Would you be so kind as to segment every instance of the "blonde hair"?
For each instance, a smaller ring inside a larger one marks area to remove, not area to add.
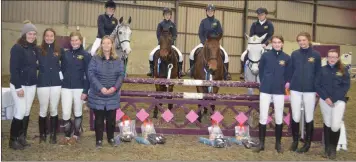
[[[111,41],[112,45],[112,47],[110,51],[110,55],[113,59],[117,60],[115,59],[118,59],[118,56],[116,52],[115,47],[114,41],[110,36],[106,35],[102,38],[100,45],[100,46],[97,51],[96,54],[97,52],[97,56],[102,57],[104,57],[104,53],[102,49],[102,44],[105,39],[109,39]]]
[[[70,33],[70,38],[75,37],[73,36],[78,36],[79,40],[80,38],[81,43],[83,43],[83,38],[80,32],[76,31]]]

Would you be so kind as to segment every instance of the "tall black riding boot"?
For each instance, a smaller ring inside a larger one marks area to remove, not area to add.
[[[310,147],[311,147],[311,143],[313,135],[314,123],[312,120],[311,122],[307,123],[306,124],[306,133],[305,142],[303,146],[303,147],[298,150],[299,153],[303,153],[308,152]]]
[[[245,65],[244,67],[245,63],[244,65],[245,62],[244,61],[240,61],[240,80],[243,80],[244,78],[244,71]]]
[[[22,145],[26,147],[31,145],[27,142],[27,133],[29,121],[29,116],[25,116],[22,121],[22,128],[20,132],[19,141]]]
[[[154,65],[154,61],[149,61],[149,73],[148,71],[147,76],[153,77]]]
[[[40,140],[39,139],[40,144],[42,142],[46,142],[46,136],[47,138],[46,131],[46,122],[47,118],[45,117],[43,117],[39,116],[39,122],[38,120],[39,126]]]
[[[66,138],[70,138],[72,133],[72,123],[70,118],[69,120],[65,120],[64,123],[64,133]]]
[[[78,137],[80,136],[80,132],[82,127],[82,116],[78,116],[80,117],[75,117],[74,122],[74,135]]]
[[[275,126],[275,136],[276,140],[275,149],[276,149],[278,153],[282,153],[281,140],[282,136],[283,124],[278,125],[277,123]]]
[[[256,149],[253,150],[253,152],[255,152],[259,153],[260,151],[264,151],[265,138],[266,134],[266,125],[260,124],[259,125],[259,144]]]
[[[337,159],[336,158],[337,147],[340,135],[340,128],[337,132],[333,132],[331,129],[330,134],[330,149],[329,158],[333,160]]]
[[[50,132],[50,143],[52,144],[56,144],[57,142],[56,134],[58,126],[58,115],[54,116],[51,116],[50,119],[50,127],[51,125]]]
[[[190,77],[193,77],[193,71],[195,70],[193,70],[195,62],[195,61],[190,59],[189,61],[190,65],[190,69],[188,71]]]
[[[232,78],[231,79],[231,74],[229,72],[229,63],[224,63],[225,68],[224,73],[224,79],[227,80],[231,80]]]
[[[330,149],[330,131],[331,131],[330,127],[327,127],[324,122],[323,132],[324,134],[324,151],[322,157],[327,158],[329,157]]]
[[[183,62],[178,62],[178,78],[180,78],[184,76],[185,76],[185,75],[183,71]]]
[[[15,150],[23,150],[24,148],[24,147],[19,141],[19,137],[20,129],[22,129],[22,122],[24,121],[20,120],[19,120],[14,117],[11,124],[10,133],[9,147]]]
[[[298,147],[299,133],[299,123],[296,123],[292,118],[292,135],[293,141],[291,146],[289,150],[294,152],[297,151]]]

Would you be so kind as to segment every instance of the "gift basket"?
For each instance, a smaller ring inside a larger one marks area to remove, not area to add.
[[[203,143],[207,145],[212,146],[216,148],[225,148],[231,146],[230,143],[230,139],[224,137],[224,136],[221,130],[219,125],[213,120],[212,122],[212,126],[208,127],[209,135],[209,139],[203,137],[199,137],[199,142]]]
[[[249,148],[253,147],[258,144],[257,143],[251,139],[249,132],[249,127],[247,124],[246,126],[242,125],[239,125],[235,126],[235,138],[232,138],[231,141],[232,142],[238,145],[242,145],[249,149]]]
[[[119,135],[117,137],[120,141],[127,142],[131,142],[133,138],[137,135],[135,127],[135,120],[130,120],[130,118],[126,115],[122,117],[122,121],[118,124],[120,131]]]
[[[137,137],[135,138],[138,143],[150,145],[149,144],[155,145],[158,144],[164,144],[166,142],[166,138],[161,134],[156,134],[156,132],[153,123],[149,120],[145,120],[143,124],[141,126],[142,137]]]

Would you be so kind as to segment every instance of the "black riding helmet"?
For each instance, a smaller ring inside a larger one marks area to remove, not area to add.
[[[258,14],[262,14],[263,13],[268,14],[268,12],[266,8],[263,8],[261,7],[257,9],[256,12]]]
[[[208,4],[206,8],[206,11],[211,10],[215,11],[215,6],[212,4]]]
[[[107,1],[105,4],[105,8],[109,8],[107,7],[112,8],[116,9],[116,3],[111,0]]]
[[[172,10],[169,8],[165,7],[163,10],[163,15],[167,13],[170,13],[172,16]]]

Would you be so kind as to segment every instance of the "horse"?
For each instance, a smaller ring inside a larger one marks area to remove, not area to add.
[[[121,17],[118,24],[110,35],[111,38],[114,39],[116,48],[116,53],[118,54],[119,58],[123,60],[124,62],[125,72],[125,76],[127,76],[126,69],[128,61],[128,55],[131,53],[132,49],[131,51],[130,41],[132,32],[130,28],[131,21],[132,21],[131,17],[130,16],[127,22],[125,22],[123,21],[123,17]]]
[[[262,55],[265,51],[261,43],[266,36],[267,34],[262,35],[264,36],[259,37],[256,35],[249,37],[249,35],[245,34],[247,41],[248,39],[248,44],[246,50],[241,56],[241,60],[245,60],[245,57],[247,57],[247,61],[245,63],[244,78],[246,82],[255,82],[260,83],[258,66]],[[252,95],[253,94],[253,90],[252,88],[248,88],[248,94]]]
[[[168,29],[162,29],[161,31],[161,35],[159,39],[159,41],[160,49],[156,51],[153,57],[154,57],[154,78],[163,78],[176,79],[178,76],[178,56],[179,58],[177,51],[172,48],[172,40],[173,42],[172,36]],[[166,86],[164,85],[160,85],[156,84],[155,86],[157,93],[158,91],[165,92],[173,92],[173,85]],[[158,110],[158,109],[156,105],[153,114],[153,118],[157,118]],[[168,104],[168,108],[170,111],[173,107],[173,104]],[[169,74],[169,69],[172,65],[171,69],[170,76],[168,76]]]
[[[203,48],[196,50],[194,57],[195,62],[194,65],[193,73],[192,75],[194,79],[203,80],[223,80],[224,78],[224,68],[222,54],[220,48],[220,44],[219,42],[222,37],[222,34],[215,36],[208,36],[207,40],[204,45]],[[219,89],[219,87],[209,87],[197,86],[196,88],[198,93],[218,93]],[[199,118],[198,116],[198,121],[201,122],[202,115],[201,111],[198,112]],[[211,111],[212,109],[211,115],[215,110],[215,105],[211,105]],[[205,106],[204,108],[204,114],[208,113],[207,112],[207,108]],[[201,105],[198,105],[199,109]]]

